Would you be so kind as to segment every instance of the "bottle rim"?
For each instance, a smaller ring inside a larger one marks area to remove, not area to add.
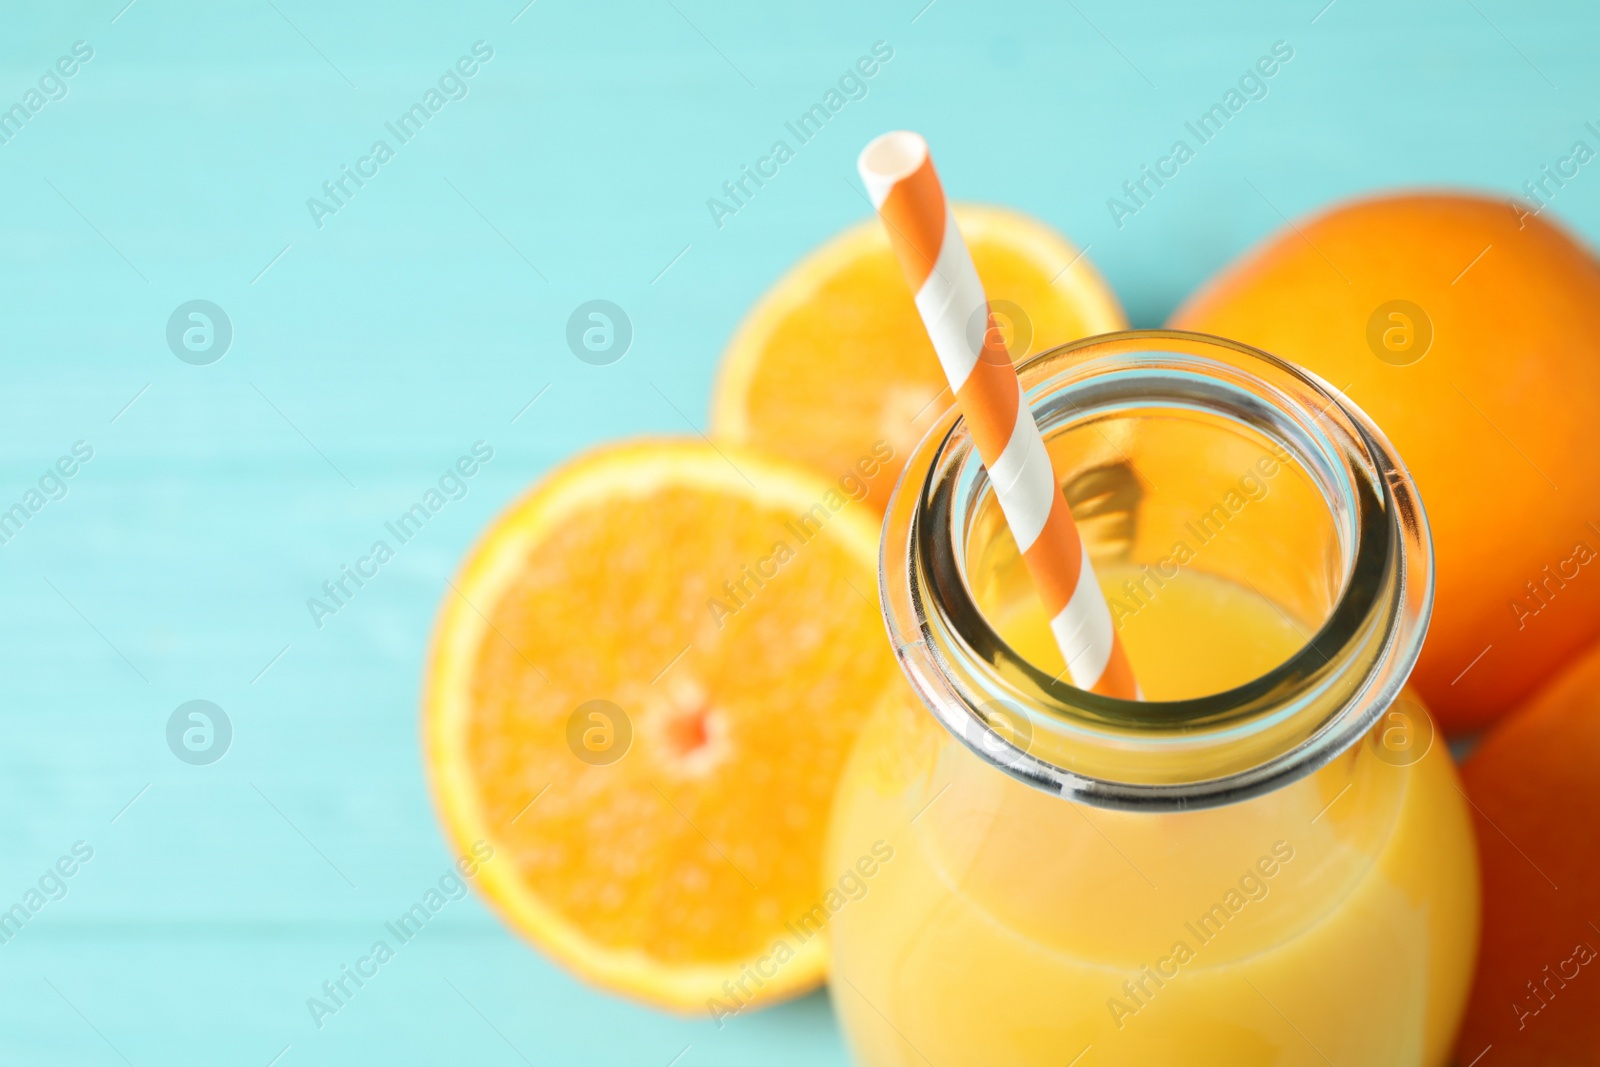
[[[1357,742],[1398,696],[1419,654],[1432,605],[1433,565],[1427,522],[1416,488],[1391,445],[1361,410],[1318,377],[1275,356],[1224,338],[1182,331],[1150,330],[1097,335],[1041,352],[1018,365],[1025,396],[1047,440],[1129,407],[1226,417],[1277,443],[1305,468],[1327,502],[1341,551],[1342,582],[1336,599],[1317,633],[1289,659],[1261,676],[1223,692],[1175,701],[1128,701],[1084,691],[1049,675],[1011,649],[978,608],[966,569],[966,540],[974,517],[993,493],[959,411],[946,411],[914,450],[889,502],[881,549],[881,601],[892,644],[912,687],[937,719],[980,758],[1031,785],[1099,806],[1139,810],[1179,810],[1230,803],[1276,789],[1321,767]]]

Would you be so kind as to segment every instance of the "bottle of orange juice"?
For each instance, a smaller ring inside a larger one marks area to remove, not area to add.
[[[1126,702],[1073,688],[963,423],[952,413],[918,447],[889,507],[883,550],[886,623],[914,692],[866,726],[836,801],[827,870],[872,868],[864,893],[832,917],[833,996],[857,1059],[865,1065],[1436,1065],[1445,1063],[1472,975],[1479,905],[1473,837],[1450,757],[1423,707],[1403,690],[1424,634],[1432,595],[1431,545],[1414,486],[1379,431],[1319,381],[1265,354],[1200,334],[1134,332],[1087,339],[1038,356],[1022,367],[1023,385],[1077,518],[1145,700]]]

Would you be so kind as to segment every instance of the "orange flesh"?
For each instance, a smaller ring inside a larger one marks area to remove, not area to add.
[[[821,848],[833,787],[863,711],[898,677],[879,620],[870,558],[828,529],[803,544],[789,525],[799,511],[690,485],[667,485],[625,498],[597,501],[560,515],[547,537],[525,547],[520,571],[496,604],[478,604],[491,621],[475,654],[465,750],[485,822],[522,888],[599,947],[636,950],[665,964],[744,959],[767,950],[786,924],[817,904]],[[597,698],[620,705],[632,725],[631,749],[610,765],[590,765],[568,749],[568,718],[579,705]],[[722,587],[744,581],[743,607]],[[781,564],[772,561],[779,543],[794,554]],[[711,611],[715,599],[732,614]]]
[[[837,238],[781,279],[747,319],[729,346],[713,408],[713,431],[732,440],[758,445],[799,461],[831,479],[846,475],[882,441],[894,450],[887,475],[869,479],[870,501],[882,512],[901,466],[933,421],[954,402],[882,226],[875,220]],[[1041,222],[1001,209],[957,206],[958,219],[1014,360],[1083,336],[1126,328],[1116,300],[1085,258]]]

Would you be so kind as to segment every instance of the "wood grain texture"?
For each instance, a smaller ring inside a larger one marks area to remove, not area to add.
[[[0,104],[10,106],[78,39],[95,54],[0,151],[0,510],[81,439],[95,454],[0,552],[0,909],[81,839],[95,855],[0,953],[0,1062],[158,1065],[391,1063],[840,1064],[847,1056],[822,996],[716,1026],[665,1017],[590,992],[513,939],[474,898],[455,903],[319,1031],[304,1004],[449,862],[424,790],[416,727],[419,670],[433,612],[454,564],[483,523],[553,462],[601,439],[701,427],[718,351],[747,307],[797,256],[871,210],[853,183],[853,155],[876,132],[905,125],[930,136],[952,197],[1005,203],[1042,216],[1085,245],[1141,325],[1153,325],[1212,270],[1298,212],[1376,186],[1453,183],[1512,193],[1600,122],[1593,6],[1434,3],[1156,4],[895,3],[798,5],[768,11],[707,1],[502,4],[320,6],[293,0],[239,7],[158,0],[95,0],[8,14],[0,52]],[[316,627],[304,603],[478,439],[493,444],[495,459],[339,613]],[[1278,40],[1296,54],[1241,113],[1120,229],[1106,204]],[[719,227],[706,205],[879,39],[895,50],[869,86]],[[305,205],[479,39],[495,56],[319,228]],[[579,362],[563,340],[570,311],[594,297],[619,302],[636,329],[628,356],[606,368]],[[181,764],[165,746],[167,716],[193,697],[219,703],[235,727],[230,752],[210,767]],[[204,367],[175,359],[163,334],[174,307],[199,297],[223,306],[235,330],[226,358]],[[1559,192],[1553,211],[1592,241],[1600,230],[1600,170],[1593,164]]]

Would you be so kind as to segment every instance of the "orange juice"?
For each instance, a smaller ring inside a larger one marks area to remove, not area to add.
[[[1394,767],[1364,742],[1310,777],[1250,801],[1209,810],[1155,815],[1102,810],[1046,794],[977,761],[918,707],[879,716],[864,734],[840,791],[827,870],[844,869],[882,840],[893,850],[861,898],[834,917],[834,998],[860,1062],[870,1067],[928,1064],[1218,1064],[1443,1064],[1454,1033],[1476,946],[1477,888],[1471,833],[1448,754],[1440,742],[1415,764]],[[1217,691],[1262,674],[1305,644],[1297,623],[1248,588],[1203,573],[1180,574],[1120,631],[1146,695],[1160,700]],[[1034,598],[1022,597],[998,611],[999,629],[1019,652],[1054,672],[1061,662]],[[1111,598],[1124,575],[1107,568],[1100,580]]]
[[[1425,513],[1401,461],[1372,422],[1324,384],[1281,360],[1223,339],[1168,331],[1133,331],[1077,341],[1026,361],[1018,371],[1144,698],[1135,702],[1087,693],[1061,681],[1062,661],[967,429],[948,412],[913,452],[887,511],[883,537],[882,613],[910,687],[900,704],[876,711],[864,729],[836,797],[826,870],[861,870],[860,892],[831,915],[832,991],[847,1038],[862,1065],[1323,1065],[1439,1067],[1450,1051],[1470,982],[1478,928],[1477,862],[1466,808],[1448,752],[1424,709],[1404,690],[1431,613],[1433,561]]]

